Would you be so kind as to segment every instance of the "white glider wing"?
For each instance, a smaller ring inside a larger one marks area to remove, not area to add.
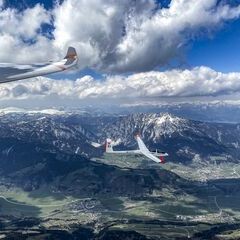
[[[45,64],[22,65],[17,65],[5,63],[0,63],[0,83],[2,83],[20,80],[34,77],[41,76],[53,73],[61,72],[66,70],[76,65],[78,60],[76,51],[73,47],[69,47],[67,53],[66,57],[62,60],[58,62],[52,62]]]
[[[136,139],[140,150],[143,155],[152,160],[155,162],[160,163],[162,163],[162,160],[161,160],[157,157],[152,154],[148,149],[142,140],[139,135],[136,135]]]

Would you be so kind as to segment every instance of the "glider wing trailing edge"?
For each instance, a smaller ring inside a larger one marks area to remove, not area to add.
[[[78,59],[77,54],[75,48],[71,47],[69,47],[66,55],[64,59],[58,62],[51,62],[44,64],[19,65],[15,64],[4,63],[0,63],[0,83],[3,83],[15,81],[29,78],[41,76],[64,71],[76,66]]]

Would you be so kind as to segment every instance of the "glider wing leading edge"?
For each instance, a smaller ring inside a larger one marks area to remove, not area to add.
[[[9,82],[25,79],[34,77],[41,76],[53,73],[61,72],[66,70],[76,65],[78,60],[77,54],[75,48],[71,47],[69,47],[67,53],[67,54],[64,59],[58,62],[52,62],[45,64],[22,65],[21,65],[5,63],[0,63],[0,83],[4,83]]]
[[[135,135],[137,136],[135,137],[138,144],[138,146],[142,154],[148,158],[154,161],[155,162],[159,163],[163,163],[164,161],[164,156],[168,156],[168,154],[166,153],[160,153],[150,152],[142,140],[139,135]],[[153,155],[156,154],[157,156]]]

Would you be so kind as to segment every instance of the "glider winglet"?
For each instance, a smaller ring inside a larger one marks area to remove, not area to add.
[[[65,59],[76,59],[77,57],[77,53],[75,48],[73,47],[68,47],[67,54],[66,53]]]
[[[76,60],[78,59],[76,49],[73,47],[68,47],[67,53],[64,59],[66,59],[67,60],[65,64],[64,65],[66,66],[73,65],[73,63],[76,64],[77,62]]]

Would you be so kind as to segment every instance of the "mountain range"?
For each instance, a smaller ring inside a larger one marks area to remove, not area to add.
[[[106,138],[110,138],[117,142],[116,149],[133,149],[137,147],[134,135],[136,132],[140,133],[147,146],[152,149],[160,149],[169,153],[169,160],[174,161],[187,163],[197,159],[204,161],[238,161],[240,156],[239,148],[240,144],[240,124],[220,123],[205,122],[190,120],[178,117],[168,113],[145,113],[126,115],[98,115],[84,112],[84,113],[51,114],[43,113],[16,113],[11,112],[0,116],[0,137],[2,142],[9,138],[28,143],[45,144],[52,151],[56,151],[56,149],[65,153],[80,155],[86,157],[98,157],[102,155],[104,151],[104,147],[96,147],[93,142],[103,146]],[[8,154],[14,147],[14,145],[10,145],[9,149],[4,149],[3,152]]]

